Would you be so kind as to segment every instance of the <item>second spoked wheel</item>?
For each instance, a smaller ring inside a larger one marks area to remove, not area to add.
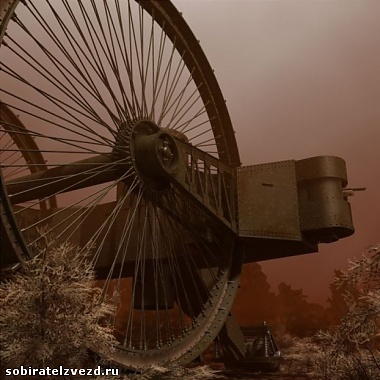
[[[84,249],[91,245],[91,257],[105,295],[111,296],[118,305],[114,331],[120,343],[111,360],[132,368],[167,362],[187,363],[199,355],[216,336],[228,315],[236,291],[241,262],[233,234],[225,231],[184,192],[164,177],[172,170],[187,170],[186,164],[175,168],[175,162],[181,160],[172,143],[176,139],[203,150],[232,167],[240,164],[233,131],[224,100],[212,71],[195,37],[175,7],[169,1],[98,1],[84,2],[72,0],[15,2],[0,5],[3,18],[1,26],[1,64],[2,102],[20,116],[47,163],[48,168],[44,173],[6,177],[6,173],[25,165],[12,161],[9,147],[1,146],[6,198],[12,206],[12,215],[23,237],[21,242],[32,255],[40,237],[31,232],[41,228],[51,236],[53,245],[67,240]],[[54,197],[59,205],[45,209],[37,206]],[[134,140],[149,141],[151,134],[156,140],[146,146]]]

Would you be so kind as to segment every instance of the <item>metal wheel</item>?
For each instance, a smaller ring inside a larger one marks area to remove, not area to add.
[[[48,169],[45,160],[32,135],[17,116],[4,103],[0,103],[0,121],[1,129],[0,133],[1,159],[1,163],[7,163],[4,167],[2,174],[5,180],[10,180],[32,173],[42,172]],[[57,203],[55,197],[50,197],[40,201],[37,205],[42,209],[57,207]]]
[[[0,133],[0,163],[8,163],[1,172],[1,180],[3,184],[3,178],[8,181],[14,178],[31,173],[42,172],[48,168],[44,159],[33,137],[17,116],[4,104],[0,102],[0,124],[1,128]],[[58,207],[54,196],[29,204],[23,204],[22,209],[26,210],[29,206],[41,210],[45,210]],[[23,243],[15,245],[14,253],[18,261],[22,261],[30,255]],[[15,231],[9,231],[15,229],[7,217],[7,223],[4,217],[4,225],[2,222],[2,228],[8,229],[7,233],[2,231],[3,238],[8,234],[12,236],[11,240],[18,240],[14,235]],[[7,257],[3,250],[1,258],[2,263],[2,267],[6,267],[13,261],[11,257]],[[4,207],[2,202],[2,214],[5,214]],[[29,235],[28,240],[33,239]],[[7,250],[2,244],[2,248]],[[18,210],[15,209],[16,215]],[[22,248],[18,246],[22,244]],[[22,229],[22,224],[19,225]]]
[[[48,1],[14,0],[1,3],[1,98],[3,104],[21,115],[45,159],[49,169],[29,175],[18,174],[6,179],[2,191],[3,200],[12,205],[12,214],[9,208],[7,218],[15,222],[29,253],[39,243],[34,230],[42,226],[51,234],[53,244],[68,240],[82,247],[93,246],[91,255],[105,294],[112,295],[118,304],[115,329],[120,345],[111,359],[132,368],[172,361],[185,364],[200,354],[218,333],[228,315],[236,290],[241,264],[233,233],[225,231],[184,192],[174,186],[167,178],[173,170],[189,171],[190,163],[179,169],[174,162],[183,159],[175,149],[176,139],[200,149],[232,167],[240,164],[235,138],[224,100],[212,71],[197,41],[182,17],[169,1]],[[7,145],[1,145],[3,153],[2,173],[14,169]],[[210,171],[210,178],[216,178],[217,169],[204,166],[204,161],[196,161],[197,171]],[[55,196],[60,207],[35,207]],[[18,150],[31,152],[38,149],[18,146]],[[16,128],[14,134],[26,134]]]

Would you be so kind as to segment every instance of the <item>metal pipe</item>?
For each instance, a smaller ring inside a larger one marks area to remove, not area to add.
[[[115,163],[110,154],[106,155],[105,154],[92,157],[65,165],[59,166],[39,172],[8,181],[5,184],[8,195],[12,204],[16,204],[47,197],[54,195],[58,193],[62,193],[100,184],[112,181],[116,179],[120,176],[120,163]]]

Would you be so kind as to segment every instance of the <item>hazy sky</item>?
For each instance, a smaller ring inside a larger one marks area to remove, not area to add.
[[[333,244],[320,246],[320,253],[262,263],[265,272],[274,286],[281,281],[292,284],[296,288],[302,287],[309,300],[324,302],[328,295],[328,284],[332,281],[334,268],[347,268],[347,259],[359,257],[366,247],[380,241],[380,0],[295,1],[285,0],[260,1],[248,0],[174,0],[177,6],[199,40],[215,72],[227,102],[235,130],[243,165],[289,159],[299,159],[317,155],[334,155],[343,157],[347,163],[350,187],[367,186],[365,193],[357,193],[351,202],[356,231],[355,235]]]

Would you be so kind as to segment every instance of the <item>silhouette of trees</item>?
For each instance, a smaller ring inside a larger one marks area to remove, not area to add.
[[[278,293],[273,292],[266,276],[258,263],[251,263],[244,266],[242,275],[241,284],[232,312],[235,318],[240,325],[245,327],[259,325],[264,321],[275,328],[277,332],[291,334],[300,337],[312,336],[321,329],[327,328],[329,321],[324,307],[318,304],[307,302],[307,296],[303,294],[302,289],[293,289],[291,286],[281,282],[278,287]]]
[[[282,329],[289,334],[300,337],[312,336],[319,330],[327,327],[328,321],[325,311],[322,305],[307,302],[307,296],[303,294],[302,289],[293,289],[291,286],[281,282],[278,287],[278,294],[276,297],[277,311],[277,323],[282,326]]]
[[[306,296],[303,294],[302,289],[292,289],[291,286],[281,282],[278,286],[278,294],[276,298],[277,310],[277,317],[278,323],[284,327],[285,331],[295,336],[299,330],[297,326],[300,321],[302,324],[302,312],[305,307],[306,301]]]
[[[270,284],[268,283],[267,276],[263,273],[261,265],[257,263],[252,263],[244,265],[242,275],[240,287],[232,312],[239,325],[246,326],[261,325],[265,321],[271,323],[275,321],[276,310],[275,309],[275,293],[270,291]]]
[[[303,294],[302,289],[293,289],[291,286],[281,282],[278,287],[278,294],[272,292],[266,276],[263,272],[261,266],[257,263],[251,263],[244,266],[242,275],[241,284],[232,312],[239,325],[246,326],[261,325],[263,321],[267,322],[279,331],[300,337],[313,336],[318,330],[327,328],[329,321],[326,315],[326,311],[324,307],[318,304],[307,302],[307,296]]]

